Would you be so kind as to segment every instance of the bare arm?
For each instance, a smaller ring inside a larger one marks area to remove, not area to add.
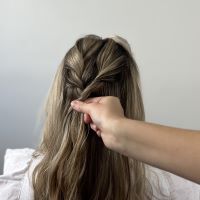
[[[200,131],[187,130],[183,129],[169,127],[125,118],[119,99],[115,97],[97,97],[95,98],[89,99],[84,102],[79,101],[75,104],[71,106],[76,110],[84,113],[84,119],[85,123],[89,123],[92,129],[100,136],[107,147],[113,150],[151,165],[165,170],[200,184]]]
[[[132,120],[123,118],[118,120],[120,121],[114,123],[114,129],[120,136],[122,144],[121,152],[125,155],[132,157],[139,160],[156,167],[160,168],[178,175],[195,182],[200,184],[200,131],[196,131],[174,128],[155,124]]]

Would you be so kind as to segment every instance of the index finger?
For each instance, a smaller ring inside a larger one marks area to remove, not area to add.
[[[86,103],[99,103],[99,101],[100,101],[102,97],[92,97],[94,98],[89,98],[84,101]]]

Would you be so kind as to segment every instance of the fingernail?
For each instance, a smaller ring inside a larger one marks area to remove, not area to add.
[[[78,101],[75,100],[71,102],[71,106],[74,106],[78,104]]]

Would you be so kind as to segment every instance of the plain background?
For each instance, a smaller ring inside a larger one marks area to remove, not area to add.
[[[76,39],[87,34],[95,34],[105,37],[117,34],[125,38],[129,41],[141,74],[142,88],[147,121],[184,128],[195,129],[200,129],[200,37],[200,1],[196,0],[170,0],[166,1],[154,0],[149,1],[135,0],[118,1],[114,0],[86,0],[82,1],[54,0],[0,0],[0,170],[3,166],[3,158],[6,148],[14,148],[35,147],[39,139],[40,134],[37,117],[42,103],[54,76],[58,65],[66,52],[74,43]]]

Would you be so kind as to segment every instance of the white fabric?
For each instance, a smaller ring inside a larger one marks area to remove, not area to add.
[[[33,160],[32,155],[34,151],[34,149],[26,148],[24,149],[7,149],[4,158],[4,164],[3,175],[0,175],[0,200],[33,200],[33,189],[31,183],[31,179],[32,179],[31,175],[33,170],[36,165],[40,160],[41,156],[37,159]]]
[[[0,175],[0,200],[33,200],[33,189],[31,183],[31,175],[34,168],[37,165],[41,158],[35,159],[32,158],[32,154],[34,151],[34,149],[24,148],[26,149],[7,149],[5,154],[3,175]],[[175,200],[200,200],[200,185],[194,183],[174,175],[170,173],[153,167],[147,166],[147,173],[150,182],[153,188],[153,191],[155,195],[163,200],[166,199],[160,195],[160,191],[157,187],[159,181],[161,191],[167,196],[171,195],[171,198]]]

